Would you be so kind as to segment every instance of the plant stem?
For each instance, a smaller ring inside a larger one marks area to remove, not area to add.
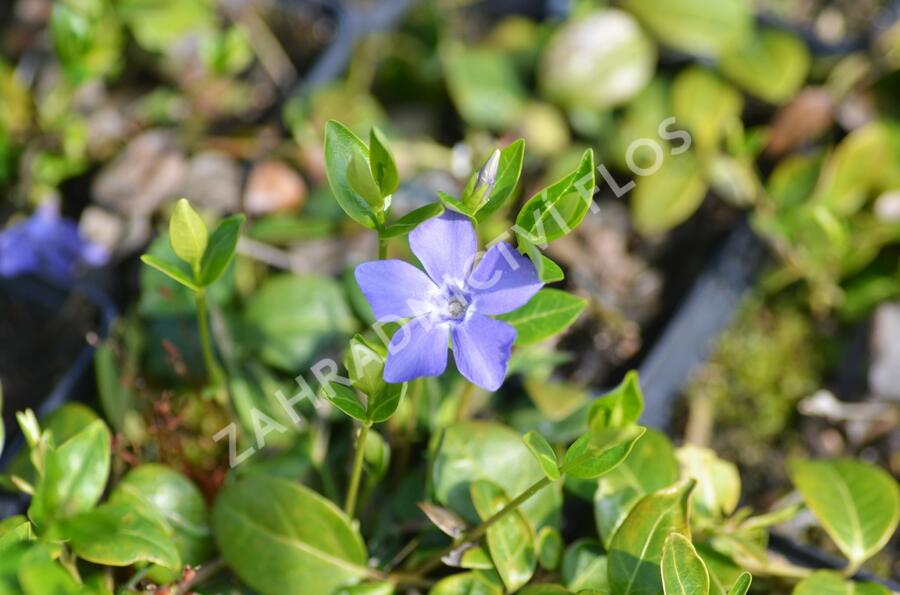
[[[525,490],[501,509],[475,527],[468,530],[453,540],[449,546],[412,573],[415,576],[425,576],[439,565],[443,558],[464,544],[474,542],[481,538],[491,526],[516,509],[538,492],[552,483],[551,479],[545,476]]]
[[[202,352],[209,379],[216,384],[221,384],[221,372],[215,359],[210,338],[208,316],[205,293],[203,290],[195,292],[199,332]]]
[[[461,395],[457,406],[456,417],[456,421],[459,422],[467,419],[470,406],[471,399],[476,389],[475,385],[471,383],[467,383]]]
[[[383,260],[387,258],[388,239],[383,239],[379,234],[378,243],[378,259]]]
[[[352,518],[354,516],[365,451],[365,446],[368,433],[371,423],[365,423],[361,427],[356,445],[356,450],[353,463],[352,471],[344,508],[345,513]]]

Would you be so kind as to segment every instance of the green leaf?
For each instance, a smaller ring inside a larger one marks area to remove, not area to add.
[[[378,423],[384,422],[394,414],[407,387],[407,383],[390,384],[383,380],[383,373],[387,354],[386,349],[382,346],[371,343],[360,335],[356,335],[350,342],[350,347],[345,354],[344,364],[348,371],[350,379],[354,387],[364,393],[367,397],[365,412],[366,417],[363,421]]]
[[[90,509],[98,502],[104,490],[110,470],[110,433],[103,421],[95,420],[78,433],[47,453],[44,471],[36,488],[29,511],[29,516],[36,525],[43,525],[52,520],[66,518]]]
[[[136,408],[136,396],[134,390],[122,383],[120,364],[117,359],[114,349],[108,340],[97,346],[94,353],[94,365],[97,384],[97,392],[104,414],[114,429],[120,432],[124,430],[127,415]]]
[[[376,126],[370,130],[369,156],[372,176],[380,190],[382,196],[386,197],[394,193],[399,185],[399,174],[392,154],[390,150],[385,136]]]
[[[719,0],[712,3],[701,0],[625,0],[623,7],[635,14],[641,21],[663,44],[684,52],[704,56],[714,57],[726,50],[740,44],[753,30],[753,15],[749,5],[742,0]]]
[[[109,502],[128,504],[144,510],[148,516],[157,515],[169,525],[174,532],[172,539],[183,564],[197,566],[209,559],[213,551],[211,533],[208,524],[208,515],[205,501],[199,489],[184,475],[164,465],[149,463],[134,468],[125,476],[112,492]]]
[[[516,329],[517,333],[515,341],[516,345],[526,345],[536,343],[562,332],[574,322],[587,305],[587,301],[582,298],[561,290],[550,288],[545,288],[536,293],[525,305],[509,313],[499,316],[498,319],[508,322]]]
[[[77,583],[69,572],[53,559],[48,546],[40,545],[31,547],[27,553],[22,557],[17,574],[19,584],[24,595],[43,595],[47,594],[60,595],[80,595],[84,593],[82,586]]]
[[[555,452],[552,447],[541,434],[535,431],[530,431],[523,437],[523,441],[540,465],[545,475],[552,480],[558,480],[561,476],[559,471],[557,457]]]
[[[657,47],[632,16],[620,10],[605,7],[571,19],[558,28],[541,57],[538,80],[542,94],[566,107],[571,114],[602,112],[627,102],[640,92],[653,76],[657,58]]]
[[[396,587],[394,583],[385,581],[383,582],[372,582],[346,587],[339,588],[333,595],[394,595]]]
[[[200,288],[194,281],[188,272],[183,271],[178,265],[164,261],[156,257],[149,254],[143,254],[140,258],[143,263],[161,272],[170,278],[192,290],[198,291]]]
[[[594,479],[601,476],[614,468],[627,457],[634,445],[643,434],[646,429],[640,426],[633,425],[622,428],[612,428],[595,431],[590,431],[584,434],[573,443],[566,452],[560,471],[573,477],[581,479]]]
[[[571,591],[568,590],[560,585],[550,584],[535,584],[533,585],[529,585],[518,591],[519,595],[571,595]]]
[[[887,544],[900,522],[900,490],[895,480],[887,473],[874,465],[850,459],[818,460],[798,460],[791,461],[789,468],[791,479],[825,530],[853,565],[859,565],[879,551]]]
[[[482,422],[465,422],[452,425],[446,429],[433,460],[431,478],[434,496],[437,502],[451,509],[470,523],[477,523],[479,518],[472,506],[469,496],[469,484],[480,479],[488,480],[502,486],[507,493],[517,495],[544,477],[542,469],[523,443],[520,434],[507,427],[496,423]],[[559,484],[554,484],[540,491],[522,505],[521,509],[536,530],[546,525],[557,524],[562,499]]]
[[[360,400],[355,390],[342,384],[333,383],[322,387],[320,391],[321,396],[341,411],[350,417],[361,422],[368,422],[367,417],[366,408]]]
[[[451,575],[440,580],[429,590],[429,595],[503,595],[504,591],[502,582],[498,579],[495,583],[485,580],[484,575],[478,574],[474,572],[464,572]]]
[[[450,96],[459,113],[467,123],[475,127],[503,131],[518,125],[526,104],[526,92],[509,57],[497,49],[485,47],[474,47],[455,42],[446,44],[441,47],[440,55]]]
[[[579,592],[588,589],[604,592],[609,592],[608,571],[608,559],[599,542],[591,539],[582,539],[574,542],[567,550],[563,559],[561,574],[564,585],[573,592]]]
[[[563,539],[559,531],[555,527],[545,526],[538,533],[536,539],[536,546],[538,554],[538,560],[542,568],[550,571],[554,571],[559,567],[563,554]]]
[[[752,583],[752,575],[748,572],[743,572],[734,584],[729,590],[727,595],[746,595]]]
[[[244,313],[247,328],[253,331],[252,337],[261,357],[266,363],[290,373],[295,373],[309,363],[322,350],[349,336],[356,329],[356,322],[349,309],[341,285],[331,278],[310,275],[302,276],[283,274],[268,277],[251,297]]]
[[[791,99],[803,85],[810,67],[811,58],[805,43],[794,35],[785,31],[765,28],[746,38],[742,44],[734,46],[722,55],[719,64],[722,72],[750,93],[770,103],[779,104]]]
[[[814,573],[797,584],[792,592],[792,595],[888,595],[892,592],[883,586],[869,582],[865,583],[861,582],[857,583],[847,579],[835,572],[821,570]]]
[[[486,200],[476,211],[475,215],[478,222],[482,222],[502,207],[502,206],[512,194],[515,189],[520,177],[524,158],[524,151],[525,143],[524,139],[518,139],[500,151],[499,161],[495,181],[492,189]]]
[[[531,243],[542,246],[569,233],[581,223],[591,207],[595,187],[593,151],[589,148],[584,153],[576,170],[533,196],[526,202],[517,216],[515,230],[517,234],[525,238]]]
[[[592,429],[601,430],[612,428],[623,428],[635,423],[639,420],[644,408],[643,395],[641,389],[638,375],[636,371],[629,371],[625,376],[622,382],[613,390],[597,399],[592,405],[589,412],[589,425]]]
[[[666,436],[649,428],[646,432],[635,444],[631,452],[624,461],[599,479],[594,498],[594,515],[598,531],[605,548],[609,548],[614,535],[635,505],[645,496],[674,483],[679,477],[679,469],[671,443]]]
[[[220,221],[209,240],[200,265],[199,286],[207,287],[219,279],[234,257],[240,235],[241,228],[245,219],[244,215],[238,213]]]
[[[718,520],[732,514],[738,505],[741,493],[741,481],[737,467],[732,463],[719,458],[713,450],[690,445],[686,445],[676,450],[676,456],[681,466],[683,476],[697,480],[697,488],[694,498],[694,505],[697,512]]]
[[[190,36],[200,37],[210,35],[218,29],[217,14],[213,5],[203,0],[156,0],[152,3],[141,0],[116,0],[116,12],[128,26],[139,46],[150,52],[170,52],[179,42]]]
[[[675,79],[672,86],[672,107],[677,123],[690,131],[693,141],[701,151],[715,150],[731,124],[739,120],[743,106],[743,99],[740,93],[714,73],[702,67],[694,66],[681,71]]]
[[[518,508],[494,523],[487,529],[486,540],[495,568],[508,590],[514,592],[526,584],[533,574],[537,563],[532,528]],[[470,486],[472,501],[482,521],[487,519],[509,504],[509,499],[501,488],[487,480],[475,480]]]
[[[562,269],[553,261],[541,253],[541,265],[539,268],[539,277],[542,283],[549,284],[564,280],[565,275]]]
[[[374,178],[368,159],[360,153],[352,153],[348,164],[347,177],[348,182],[352,190],[366,201],[376,213],[382,212],[385,207],[384,197]]]
[[[664,542],[661,564],[661,575],[665,595],[708,595],[710,587],[710,579],[708,570],[689,539],[680,533],[671,533]]]
[[[475,215],[472,209],[459,200],[445,193],[438,191],[437,193],[441,204],[446,208],[465,215],[474,220]]]
[[[700,206],[705,196],[707,189],[702,170],[694,154],[689,151],[678,155],[668,155],[661,163],[656,171],[638,180],[631,201],[631,211],[635,227],[641,234],[650,235],[665,232],[688,219]]]
[[[338,203],[347,215],[365,227],[375,230],[378,226],[378,221],[368,202],[352,188],[348,177],[350,165],[355,156],[364,162],[368,161],[368,149],[358,137],[344,125],[331,119],[326,125],[324,148],[326,171],[330,187]]]
[[[644,497],[632,510],[613,538],[609,554],[609,577],[612,591],[619,595],[659,595],[663,590],[660,566],[665,541],[672,532],[687,536],[691,533],[688,519],[690,495],[695,485],[692,480],[683,481]]]
[[[387,227],[379,236],[384,239],[407,235],[416,227],[423,222],[434,217],[441,215],[444,211],[444,206],[439,202],[435,202],[418,208],[408,213]]]
[[[55,53],[67,77],[75,86],[92,79],[110,77],[118,73],[123,63],[124,35],[112,3],[107,0],[82,1],[70,0],[54,3],[50,17],[50,33]]]
[[[355,584],[368,574],[366,549],[361,537],[344,514],[332,503],[303,485],[257,473],[225,487],[219,494],[213,507],[212,520],[214,533],[223,557],[240,578],[251,587],[264,595],[279,595],[296,591],[297,585],[303,585],[303,592],[312,595],[329,595],[339,587]]]
[[[106,503],[62,522],[59,532],[67,538],[72,549],[79,557],[87,561],[108,566],[129,566],[141,561],[155,563],[173,570],[181,570],[181,561],[175,544],[172,538],[172,530],[158,516],[130,503]]]
[[[0,554],[9,548],[16,544],[24,542],[31,541],[35,538],[32,525],[28,519],[22,515],[15,515],[0,520]]]
[[[181,198],[177,202],[169,222],[169,234],[172,247],[176,255],[182,260],[190,265],[194,271],[199,270],[202,258],[207,247],[208,237],[207,227],[202,219],[192,207],[187,199]]]

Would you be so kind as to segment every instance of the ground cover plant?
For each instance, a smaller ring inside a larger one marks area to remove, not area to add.
[[[0,412],[0,593],[525,594],[600,594],[889,593],[898,571],[897,353],[897,194],[900,188],[896,17],[877,6],[773,7],[741,1],[575,2],[566,10],[428,1],[394,11],[392,3],[249,3],[77,0],[20,0],[9,13],[0,70],[0,214],[7,222],[0,233]],[[707,363],[684,371],[683,391],[662,401],[643,364],[724,243],[737,232],[769,255],[744,297],[730,327],[677,350],[709,354]],[[664,406],[674,413],[666,424],[648,428],[646,410]],[[347,75],[323,77],[331,54],[347,58]],[[57,373],[57,360],[89,374]],[[871,28],[857,11],[880,16]]]

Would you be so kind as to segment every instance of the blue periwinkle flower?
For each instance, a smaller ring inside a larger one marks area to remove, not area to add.
[[[383,375],[385,382],[398,383],[421,377],[440,375],[446,369],[448,344],[451,343],[457,368],[469,381],[488,390],[496,390],[503,382],[516,332],[512,326],[491,316],[507,313],[524,305],[543,286],[533,264],[506,242],[490,247],[476,266],[477,238],[474,227],[468,217],[447,210],[442,216],[423,222],[409,236],[410,247],[424,267],[423,271],[401,260],[393,259],[363,263],[355,269],[356,280],[380,322],[411,318],[392,336]]]
[[[70,281],[79,266],[102,266],[108,259],[108,253],[103,247],[84,240],[80,235],[75,222],[60,215],[56,206],[50,203],[45,203],[39,207],[31,217],[0,232],[0,277],[11,277],[31,273],[35,273],[63,282]]]

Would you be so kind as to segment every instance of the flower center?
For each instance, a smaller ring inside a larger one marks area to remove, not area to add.
[[[451,298],[447,305],[447,312],[450,317],[456,319],[460,318],[465,313],[466,309],[466,303],[460,298]]]

